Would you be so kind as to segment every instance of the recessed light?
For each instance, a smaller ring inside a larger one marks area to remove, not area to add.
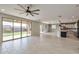
[[[1,9],[1,11],[5,11],[5,9]]]

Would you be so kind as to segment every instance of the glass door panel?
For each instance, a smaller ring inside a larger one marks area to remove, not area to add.
[[[21,38],[21,21],[15,21],[14,19],[14,39],[19,38]]]
[[[9,40],[13,39],[13,30],[12,32],[13,27],[13,23],[10,18],[10,20],[9,20],[5,18],[3,18],[3,41]]]
[[[22,23],[22,37],[26,37],[27,35],[27,27],[25,22],[23,20]]]

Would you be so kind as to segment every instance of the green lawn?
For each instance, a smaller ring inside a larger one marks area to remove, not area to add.
[[[3,33],[4,38],[5,37],[8,36],[12,36],[13,34],[14,33],[6,32],[8,33]],[[15,37],[17,35],[21,35],[21,32],[14,32]],[[27,34],[27,32],[22,32],[22,36],[23,35]]]
[[[4,41],[8,40],[13,39],[13,33],[7,32],[8,33],[3,33],[3,41]],[[21,38],[21,32],[14,32],[14,38]],[[31,34],[30,30],[28,34],[25,30],[23,33],[22,31],[22,37],[29,36],[31,35],[30,32]]]

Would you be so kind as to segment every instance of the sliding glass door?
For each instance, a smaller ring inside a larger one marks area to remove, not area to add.
[[[3,21],[3,41],[9,40],[13,39],[13,23],[11,19],[8,19],[4,18]]]
[[[3,18],[3,41],[11,40],[14,39],[12,40],[24,37],[31,36],[31,22],[27,22],[26,20],[16,20],[7,18]]]

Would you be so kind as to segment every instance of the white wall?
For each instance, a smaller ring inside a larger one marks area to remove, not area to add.
[[[32,28],[31,35],[34,36],[40,36],[40,22],[34,22],[33,20],[32,24]]]

